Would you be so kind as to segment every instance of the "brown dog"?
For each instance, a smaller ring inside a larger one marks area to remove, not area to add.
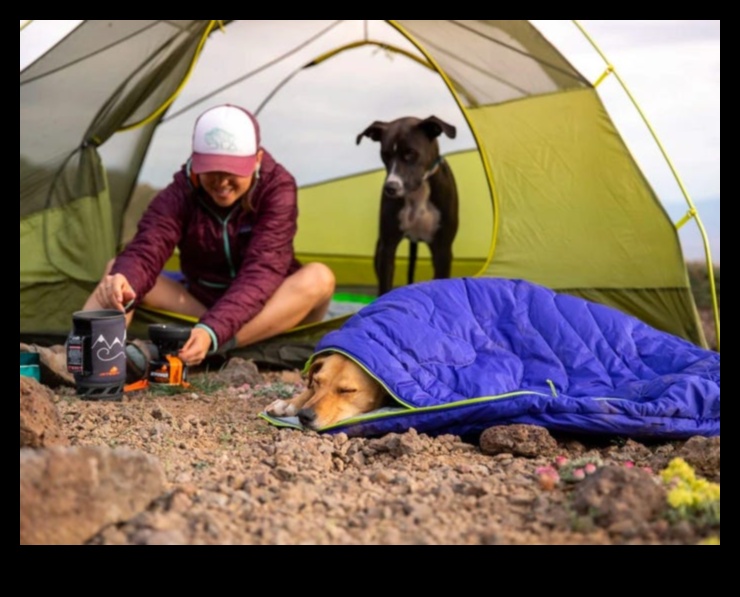
[[[375,121],[356,137],[357,144],[364,136],[380,143],[380,155],[386,169],[386,176],[381,195],[379,232],[374,257],[375,272],[378,280],[378,297],[392,289],[397,247],[404,237],[410,240],[407,284],[413,283],[418,242],[425,242],[430,248],[435,279],[450,278],[453,258],[452,246],[458,229],[458,196],[456,184],[451,168],[439,152],[438,137],[443,133],[453,139],[456,135],[456,128],[433,115],[424,119],[405,117],[389,122]]]
[[[303,426],[309,429],[317,430],[349,418],[370,412],[390,403],[390,398],[381,385],[353,361],[338,353],[317,356],[309,368],[307,388],[304,392],[290,399],[279,399],[270,404],[266,409],[266,414],[279,417],[297,416]]]

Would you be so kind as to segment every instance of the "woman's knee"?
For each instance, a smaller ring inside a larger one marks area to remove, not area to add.
[[[300,275],[301,291],[308,294],[313,294],[318,298],[324,300],[330,299],[335,290],[336,284],[336,279],[332,270],[324,264],[317,262],[306,263],[299,271]]]
[[[336,279],[334,273],[329,267],[322,263],[315,262],[311,264],[316,281],[317,286],[323,289],[326,293],[330,295],[334,293],[336,286]]]

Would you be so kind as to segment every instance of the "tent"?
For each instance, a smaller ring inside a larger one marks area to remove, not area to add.
[[[332,267],[342,289],[367,293],[375,284],[372,264],[382,172],[375,144],[354,145],[355,136],[373,121],[406,115],[437,115],[459,128],[456,140],[441,139],[442,150],[456,175],[461,202],[460,229],[454,247],[453,276],[486,276],[522,279],[618,308],[658,328],[706,347],[675,227],[616,129],[596,90],[528,20],[283,21],[141,20],[86,20],[20,73],[20,323],[22,340],[65,337],[73,311],[79,309],[109,260],[125,245],[148,201],[187,157],[193,118],[208,106],[224,102],[239,103],[259,114],[265,146],[296,175],[299,185],[299,230],[295,245],[300,260],[320,260]],[[279,352],[293,342],[309,349],[325,332],[344,323],[348,314],[290,332],[267,344]],[[429,255],[421,248],[417,280],[431,278]],[[399,252],[395,282],[403,284],[405,256]],[[153,319],[177,314],[149,313]],[[149,321],[141,310],[138,321]]]

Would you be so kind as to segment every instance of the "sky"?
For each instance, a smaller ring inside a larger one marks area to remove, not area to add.
[[[599,87],[599,93],[616,126],[674,221],[688,208],[680,185],[695,204],[711,238],[713,262],[719,263],[720,133],[720,20],[583,20],[577,22],[592,39],[615,70],[644,114],[673,166],[673,172],[644,122],[615,76],[609,76]],[[607,64],[572,21],[566,20],[531,21],[587,79],[596,82]],[[48,44],[68,31],[78,21],[34,21],[21,31],[20,69],[45,50]],[[681,240],[688,258],[703,258],[701,239],[694,224],[690,223],[681,232]],[[296,163],[297,177],[301,181],[300,166]],[[159,171],[156,165],[150,165],[151,171]],[[170,163],[162,172],[173,170]],[[465,143],[463,134],[458,142]]]

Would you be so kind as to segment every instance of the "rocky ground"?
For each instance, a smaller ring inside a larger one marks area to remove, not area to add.
[[[299,371],[260,371],[250,362],[234,359],[219,371],[192,373],[190,389],[135,391],[116,403],[79,400],[73,388],[61,382],[52,389],[21,377],[21,543],[154,544],[454,544],[694,544],[719,542],[719,502],[714,518],[701,511],[671,508],[660,472],[672,463],[684,463],[700,483],[720,484],[720,437],[646,444],[622,438],[557,437],[536,426],[491,427],[474,442],[450,435],[433,438],[411,431],[370,439],[276,428],[257,416],[275,397],[290,395],[303,385]]]

